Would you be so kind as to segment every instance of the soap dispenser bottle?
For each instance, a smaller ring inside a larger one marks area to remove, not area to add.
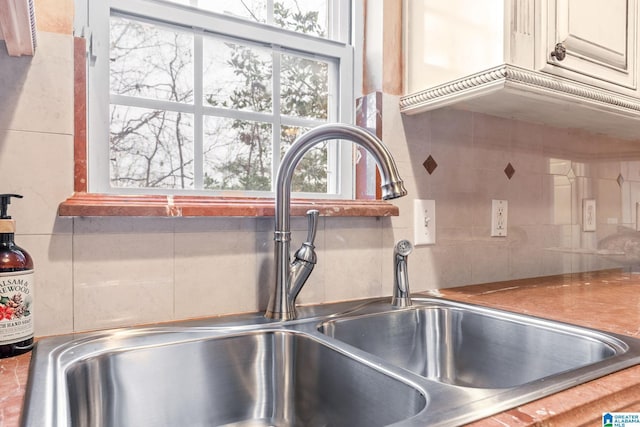
[[[25,250],[14,244],[15,222],[6,212],[12,197],[23,198],[19,194],[0,194],[0,358],[11,357],[28,351],[33,348],[34,324],[33,305],[34,271],[32,258]]]

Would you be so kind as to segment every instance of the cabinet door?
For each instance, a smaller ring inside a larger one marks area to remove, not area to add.
[[[596,79],[632,89],[636,89],[636,66],[637,22],[636,16],[638,0],[549,0],[547,19],[547,65],[544,70],[578,80]],[[561,60],[551,54],[559,42],[566,50],[566,56]]]

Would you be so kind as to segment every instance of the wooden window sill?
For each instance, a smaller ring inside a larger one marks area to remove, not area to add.
[[[274,216],[275,207],[273,199],[194,196],[126,195],[110,195],[79,192],[74,194],[59,205],[58,216],[131,216],[154,217],[253,217]],[[399,208],[387,202],[378,200],[328,200],[292,199],[291,204],[291,216],[302,216],[310,209],[318,209],[323,216],[348,217],[368,217],[399,216]]]

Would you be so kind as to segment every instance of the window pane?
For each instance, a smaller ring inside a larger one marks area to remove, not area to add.
[[[328,0],[273,0],[273,18],[268,18],[268,0],[168,0],[172,2],[190,6],[209,11],[228,15],[260,23],[268,23],[283,29],[325,38],[328,37]]]
[[[271,191],[272,141],[272,125],[264,123],[213,117],[204,117],[204,185],[206,189],[222,189],[256,191]]]
[[[110,89],[113,94],[125,95],[186,103],[193,103],[193,35],[183,32],[112,15],[110,19]]]
[[[321,37],[327,37],[327,0],[279,0],[274,3],[274,21],[276,26],[286,29],[302,33],[309,34]]]
[[[100,60],[93,65],[105,68],[88,74],[94,95],[90,95],[91,136],[102,148],[90,151],[92,189],[96,191],[130,193],[136,188],[141,193],[160,193],[160,189],[172,189],[171,194],[218,191],[230,194],[272,195],[278,158],[291,144],[298,132],[329,120],[350,121],[350,109],[339,109],[337,77],[349,74],[343,66],[352,63],[352,48],[344,43],[334,43],[320,38],[348,34],[349,0],[148,0],[148,12],[140,7],[145,3],[107,0],[104,8],[88,8],[89,2],[84,2],[94,36],[93,52]],[[325,193],[349,187],[348,174],[336,175],[339,154],[333,142],[316,148],[301,161],[293,181],[293,191]],[[347,176],[346,186],[335,180]],[[350,87],[343,94],[351,96]],[[111,15],[102,15],[109,8]]]
[[[192,0],[191,5],[207,11],[225,14],[261,23],[267,23],[267,0],[196,0]]]
[[[297,192],[325,193],[328,191],[327,182],[327,155],[328,153],[327,142],[323,142],[307,152],[297,165],[292,180],[292,191]],[[281,158],[298,136],[310,129],[306,128],[283,126],[281,136]]]
[[[111,105],[110,144],[110,168],[111,186],[116,187],[161,188],[193,188],[193,118],[192,114],[138,108],[116,105]]]
[[[226,42],[207,36],[204,41],[204,61],[205,67],[203,76],[204,100],[205,105],[241,110],[246,110],[260,112],[272,112],[272,53],[268,50]]]
[[[292,55],[282,55],[281,66],[281,110],[282,114],[300,117],[326,120],[328,116],[328,62],[312,60]]]

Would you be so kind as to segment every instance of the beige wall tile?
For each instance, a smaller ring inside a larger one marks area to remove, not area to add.
[[[411,157],[405,134],[405,128],[403,124],[403,118],[400,113],[399,108],[399,96],[383,96],[382,101],[382,116],[389,118],[383,122],[382,131],[382,140],[391,152],[396,162],[411,162]]]
[[[475,113],[473,116],[473,149],[472,151],[476,169],[503,170],[512,159],[511,145],[514,121],[507,119]]]
[[[403,118],[415,189],[401,205],[406,210],[412,210],[413,198],[435,198],[437,209],[437,245],[430,247],[417,248],[416,257],[425,257],[416,276],[430,277],[437,287],[442,287],[512,278],[530,277],[621,266],[623,262],[596,253],[604,240],[617,233],[612,227],[635,227],[635,204],[640,198],[626,180],[621,189],[616,180],[620,172],[636,179],[634,145],[628,142],[572,130],[562,129],[459,111],[445,109]],[[490,238],[490,199],[505,199],[509,201],[509,236],[504,239]],[[581,207],[583,198],[595,198],[598,206],[598,233],[581,232]],[[392,220],[393,235],[412,235],[413,229],[412,216],[401,210],[401,218]],[[434,176],[419,175],[420,164],[428,154],[433,155],[439,165]],[[517,171],[510,181],[506,178],[503,168],[510,162]],[[385,236],[385,243],[393,239]]]
[[[327,301],[334,301],[355,298],[361,298],[380,295],[383,291],[381,281],[383,260],[381,259],[382,235],[381,221],[374,218],[331,218],[327,225],[327,231],[325,237],[324,272],[325,280],[325,297]]]
[[[78,234],[73,237],[74,313],[76,331],[122,326],[175,319],[173,246],[174,236],[169,233],[163,234],[151,233],[129,234]]]
[[[175,234],[175,318],[198,317],[257,310],[257,289],[260,285],[256,280],[255,232],[235,232],[179,233]]]
[[[107,235],[112,234],[135,235],[143,235],[151,233],[173,233],[176,222],[174,218],[166,218],[124,217],[78,217],[73,219],[74,223],[74,235]]]
[[[73,318],[74,314],[73,305],[72,246],[72,235],[21,235],[17,234],[16,243],[30,254],[34,261],[35,283],[34,311],[35,321],[35,336],[41,336],[67,333],[73,330]]]
[[[6,129],[71,135],[73,131],[73,42],[72,36],[52,33],[39,33],[37,53],[32,57],[11,57],[0,49],[0,121],[0,130]]]
[[[474,283],[482,283],[506,280],[510,279],[509,266],[509,244],[510,237],[495,237],[487,239],[474,241],[471,247],[471,258],[470,258],[472,273],[472,279]]]
[[[543,194],[544,176],[541,174],[535,174],[524,172],[517,174],[509,181],[507,199],[509,203],[509,215],[508,220],[510,225],[538,225],[544,223],[549,206],[545,206]]]
[[[405,197],[395,199],[389,202],[398,207],[400,216],[389,218],[393,228],[413,228],[413,199],[427,199],[432,198],[431,193],[427,190],[428,186],[428,180],[426,170],[418,171],[415,176],[409,164],[405,162],[398,162],[397,165],[399,173],[404,181],[405,187],[409,195]]]
[[[17,221],[17,232],[24,234],[71,233],[71,220],[57,218],[57,205],[73,192],[73,143],[72,136],[46,133],[0,130],[0,173],[1,191],[22,194],[25,198],[13,201],[10,207],[10,213]]]
[[[432,283],[426,283],[427,289],[444,288],[462,286],[466,283],[474,283],[471,259],[472,247],[469,242],[446,245],[434,246],[431,251],[433,254],[433,261],[435,272],[429,276],[436,280]],[[426,284],[420,284],[417,289],[424,286]]]
[[[546,159],[543,154],[543,149],[542,138],[544,126],[543,125],[519,121],[515,121],[513,125],[511,146],[512,154],[510,161],[516,170],[516,174],[529,172],[538,173],[546,173]]]

